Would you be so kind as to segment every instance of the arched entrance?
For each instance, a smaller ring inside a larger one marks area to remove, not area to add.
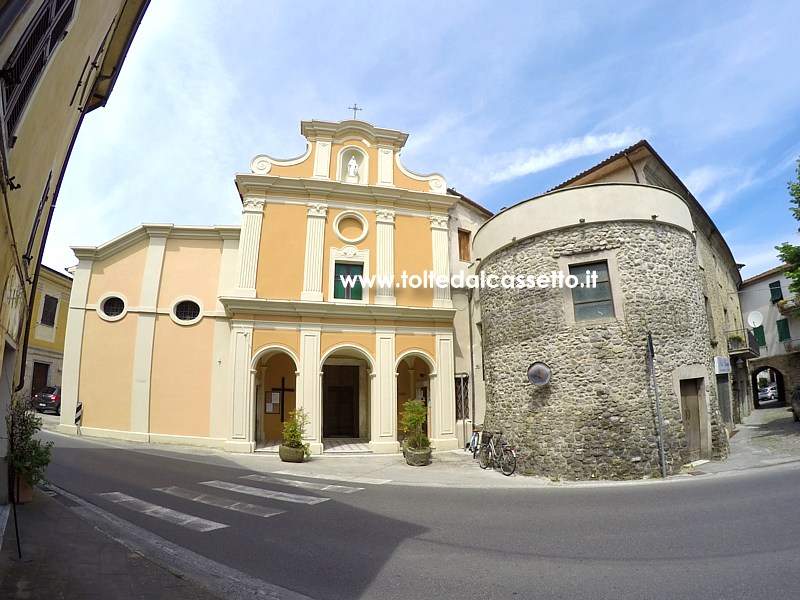
[[[785,390],[784,377],[782,373],[776,368],[766,365],[758,368],[751,376],[751,386],[753,395],[754,407],[758,408],[770,406],[779,406],[784,404],[787,398]],[[775,397],[766,396],[759,399],[759,389],[767,387],[774,384],[777,394]]]
[[[279,348],[268,348],[259,352],[254,360],[255,432],[256,450],[279,445],[282,439],[283,422],[296,407],[296,391],[297,361],[287,349]]]
[[[405,402],[410,399],[421,399],[428,407],[428,420],[426,426],[426,433],[430,438],[432,434],[432,423],[433,387],[431,383],[431,377],[434,372],[432,358],[421,352],[409,352],[402,355],[397,362],[396,369],[397,393],[397,420],[398,426],[397,437],[398,441],[402,440],[405,434],[400,428],[400,416]]]
[[[348,345],[335,348],[326,353],[322,360],[322,424],[322,437],[325,450],[334,448],[342,444],[365,443],[370,441],[371,395],[371,377],[374,371],[372,358],[364,349]]]

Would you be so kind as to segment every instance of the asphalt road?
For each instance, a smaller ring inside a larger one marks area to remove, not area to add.
[[[43,434],[57,443],[47,477],[57,486],[165,540],[249,576],[318,599],[516,598],[613,599],[707,598],[746,599],[799,597],[798,568],[800,561],[800,463],[754,470],[734,476],[705,476],[655,485],[510,489],[469,489],[403,486],[379,482],[332,481],[251,471],[221,457],[170,457],[147,451],[114,447],[85,440]],[[182,523],[180,514],[196,518]]]

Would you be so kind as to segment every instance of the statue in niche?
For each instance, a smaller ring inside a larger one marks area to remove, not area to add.
[[[349,161],[347,165],[347,170],[348,176],[354,177],[358,175],[358,169],[359,167],[354,155]]]

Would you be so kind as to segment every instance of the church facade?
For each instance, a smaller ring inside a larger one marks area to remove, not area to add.
[[[429,405],[428,433],[437,449],[458,448],[466,413],[456,414],[456,356],[464,363],[464,353],[456,347],[456,323],[466,321],[454,305],[450,287],[431,284],[467,261],[457,242],[468,248],[472,233],[491,213],[448,189],[444,176],[412,174],[399,159],[408,134],[351,120],[339,122],[305,121],[300,126],[308,144],[304,155],[287,161],[259,155],[251,163],[252,172],[235,176],[243,207],[241,226],[189,227],[147,223],[101,246],[73,248],[77,257],[66,337],[61,430],[76,432],[73,417],[80,401],[83,433],[134,440],[200,444],[247,452],[280,440],[283,420],[301,406],[311,418],[306,432],[313,453],[322,453],[329,441],[357,440],[377,454],[399,451],[398,413],[406,399],[421,398]]]

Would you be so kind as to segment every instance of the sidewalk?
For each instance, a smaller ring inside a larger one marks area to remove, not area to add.
[[[0,513],[5,511],[8,515],[0,514],[0,531],[4,523],[6,528],[0,553],[0,598],[9,599],[128,600],[141,599],[190,600],[220,600],[200,587],[183,580],[146,558],[132,551],[86,522],[66,506],[40,489],[35,489],[33,502],[17,506],[17,515],[23,560],[30,562],[17,562],[17,543],[11,506],[0,507]]]
[[[31,503],[16,507],[23,558],[31,562],[21,563],[12,560],[17,554],[17,542],[10,507],[0,507],[0,598],[17,599],[163,599],[170,600],[187,599],[210,600],[218,598],[201,587],[186,581],[139,554],[130,550],[83,519],[66,498],[54,499],[47,490],[37,489]],[[276,455],[232,454],[205,449],[108,442],[118,447],[129,445],[143,451],[167,456],[180,454],[183,458],[239,466],[261,472],[285,472],[307,477],[342,476],[393,485],[441,487],[492,488],[541,488],[570,486],[593,487],[605,485],[669,485],[671,481],[694,479],[689,473],[664,480],[649,480],[634,482],[551,482],[545,478],[520,476],[505,477],[496,471],[480,469],[470,455],[462,450],[435,453],[432,465],[425,467],[408,467],[400,455],[353,455],[313,457],[310,461],[297,465],[282,464]],[[709,462],[693,467],[692,475],[713,475],[800,461],[800,423],[795,423],[787,407],[766,408],[755,411],[738,427],[730,441],[731,457],[725,461]]]

